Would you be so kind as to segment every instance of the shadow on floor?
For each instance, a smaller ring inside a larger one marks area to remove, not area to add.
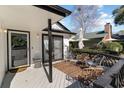
[[[11,84],[11,83],[13,79],[16,74],[15,70],[13,73],[9,71],[8,71],[5,76],[2,83],[2,88],[10,88]]]
[[[23,68],[14,69],[7,72],[3,80],[2,87],[3,88],[10,88],[11,84],[12,81],[16,74],[17,73],[24,71],[28,68],[26,67],[21,67]]]

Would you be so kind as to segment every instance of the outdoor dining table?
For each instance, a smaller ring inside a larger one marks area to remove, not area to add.
[[[89,68],[84,68],[80,71],[73,71],[66,76],[73,78],[71,79],[76,80],[78,80],[79,81],[81,86],[83,85],[83,88],[85,86],[89,87],[87,86],[92,86],[92,84],[97,78],[98,77],[103,74],[104,70],[102,67],[87,67]]]
[[[103,74],[104,70],[102,66],[95,66],[92,61],[88,61],[89,66],[85,66],[83,67],[82,65],[82,67],[79,65],[75,63],[77,62],[62,62],[54,64],[53,66],[66,74],[66,79],[73,82],[76,80],[80,82],[81,85],[85,85],[90,86],[88,85],[92,84],[93,81],[97,79],[97,77]]]

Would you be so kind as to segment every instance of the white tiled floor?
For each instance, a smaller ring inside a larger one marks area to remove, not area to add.
[[[16,74],[8,72],[5,77],[3,81],[2,87],[5,88],[67,88],[65,87],[74,88],[79,88],[80,86],[78,81],[68,81],[66,78],[66,74],[65,74],[62,72],[53,67],[53,81],[54,82],[50,83],[49,82],[46,75],[44,70],[43,67],[38,68],[30,67],[28,68],[26,68],[28,69],[22,72],[16,73]]]

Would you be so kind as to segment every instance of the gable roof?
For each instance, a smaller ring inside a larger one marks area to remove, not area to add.
[[[124,30],[120,31],[117,33],[116,34],[120,35],[124,35],[124,31],[122,31]]]
[[[57,23],[56,23],[52,25],[52,29],[53,29],[56,30],[54,29],[59,30],[63,30],[63,28],[59,27]]]
[[[76,33],[72,32],[68,29],[62,24],[59,22],[58,22],[52,25],[52,32],[63,33],[76,35]],[[44,28],[46,29],[43,29],[43,31],[48,31],[48,28]]]
[[[58,26],[59,26],[63,29],[67,31],[71,31],[69,29],[65,27],[62,23],[58,22],[57,21]]]
[[[103,31],[98,31],[100,32],[96,32],[86,33],[84,36],[84,38],[90,39],[95,38],[103,38],[107,33]]]
[[[64,8],[57,5],[33,5],[36,7],[46,10],[50,12],[52,12],[59,15],[64,17],[70,15],[71,13],[72,12]],[[72,32],[68,29],[62,24],[59,22],[58,22],[52,25],[52,32],[63,33],[70,34],[74,34],[74,35],[77,33]],[[48,28],[46,28],[41,31],[48,31]]]
[[[85,33],[84,38],[89,39],[102,38],[107,34],[107,33],[103,31],[98,31],[100,32],[95,32]],[[74,37],[73,38],[74,40],[78,40],[79,38],[79,34],[78,34]]]
[[[71,13],[72,12],[64,8],[57,5],[33,5],[36,7],[46,10],[50,12],[52,12],[59,15],[64,17],[70,15]]]

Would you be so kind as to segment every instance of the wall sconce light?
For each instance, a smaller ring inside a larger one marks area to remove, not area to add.
[[[4,24],[0,22],[0,28],[1,32],[3,32],[7,33],[7,29],[4,28]]]
[[[5,33],[7,33],[7,30],[4,30]]]

